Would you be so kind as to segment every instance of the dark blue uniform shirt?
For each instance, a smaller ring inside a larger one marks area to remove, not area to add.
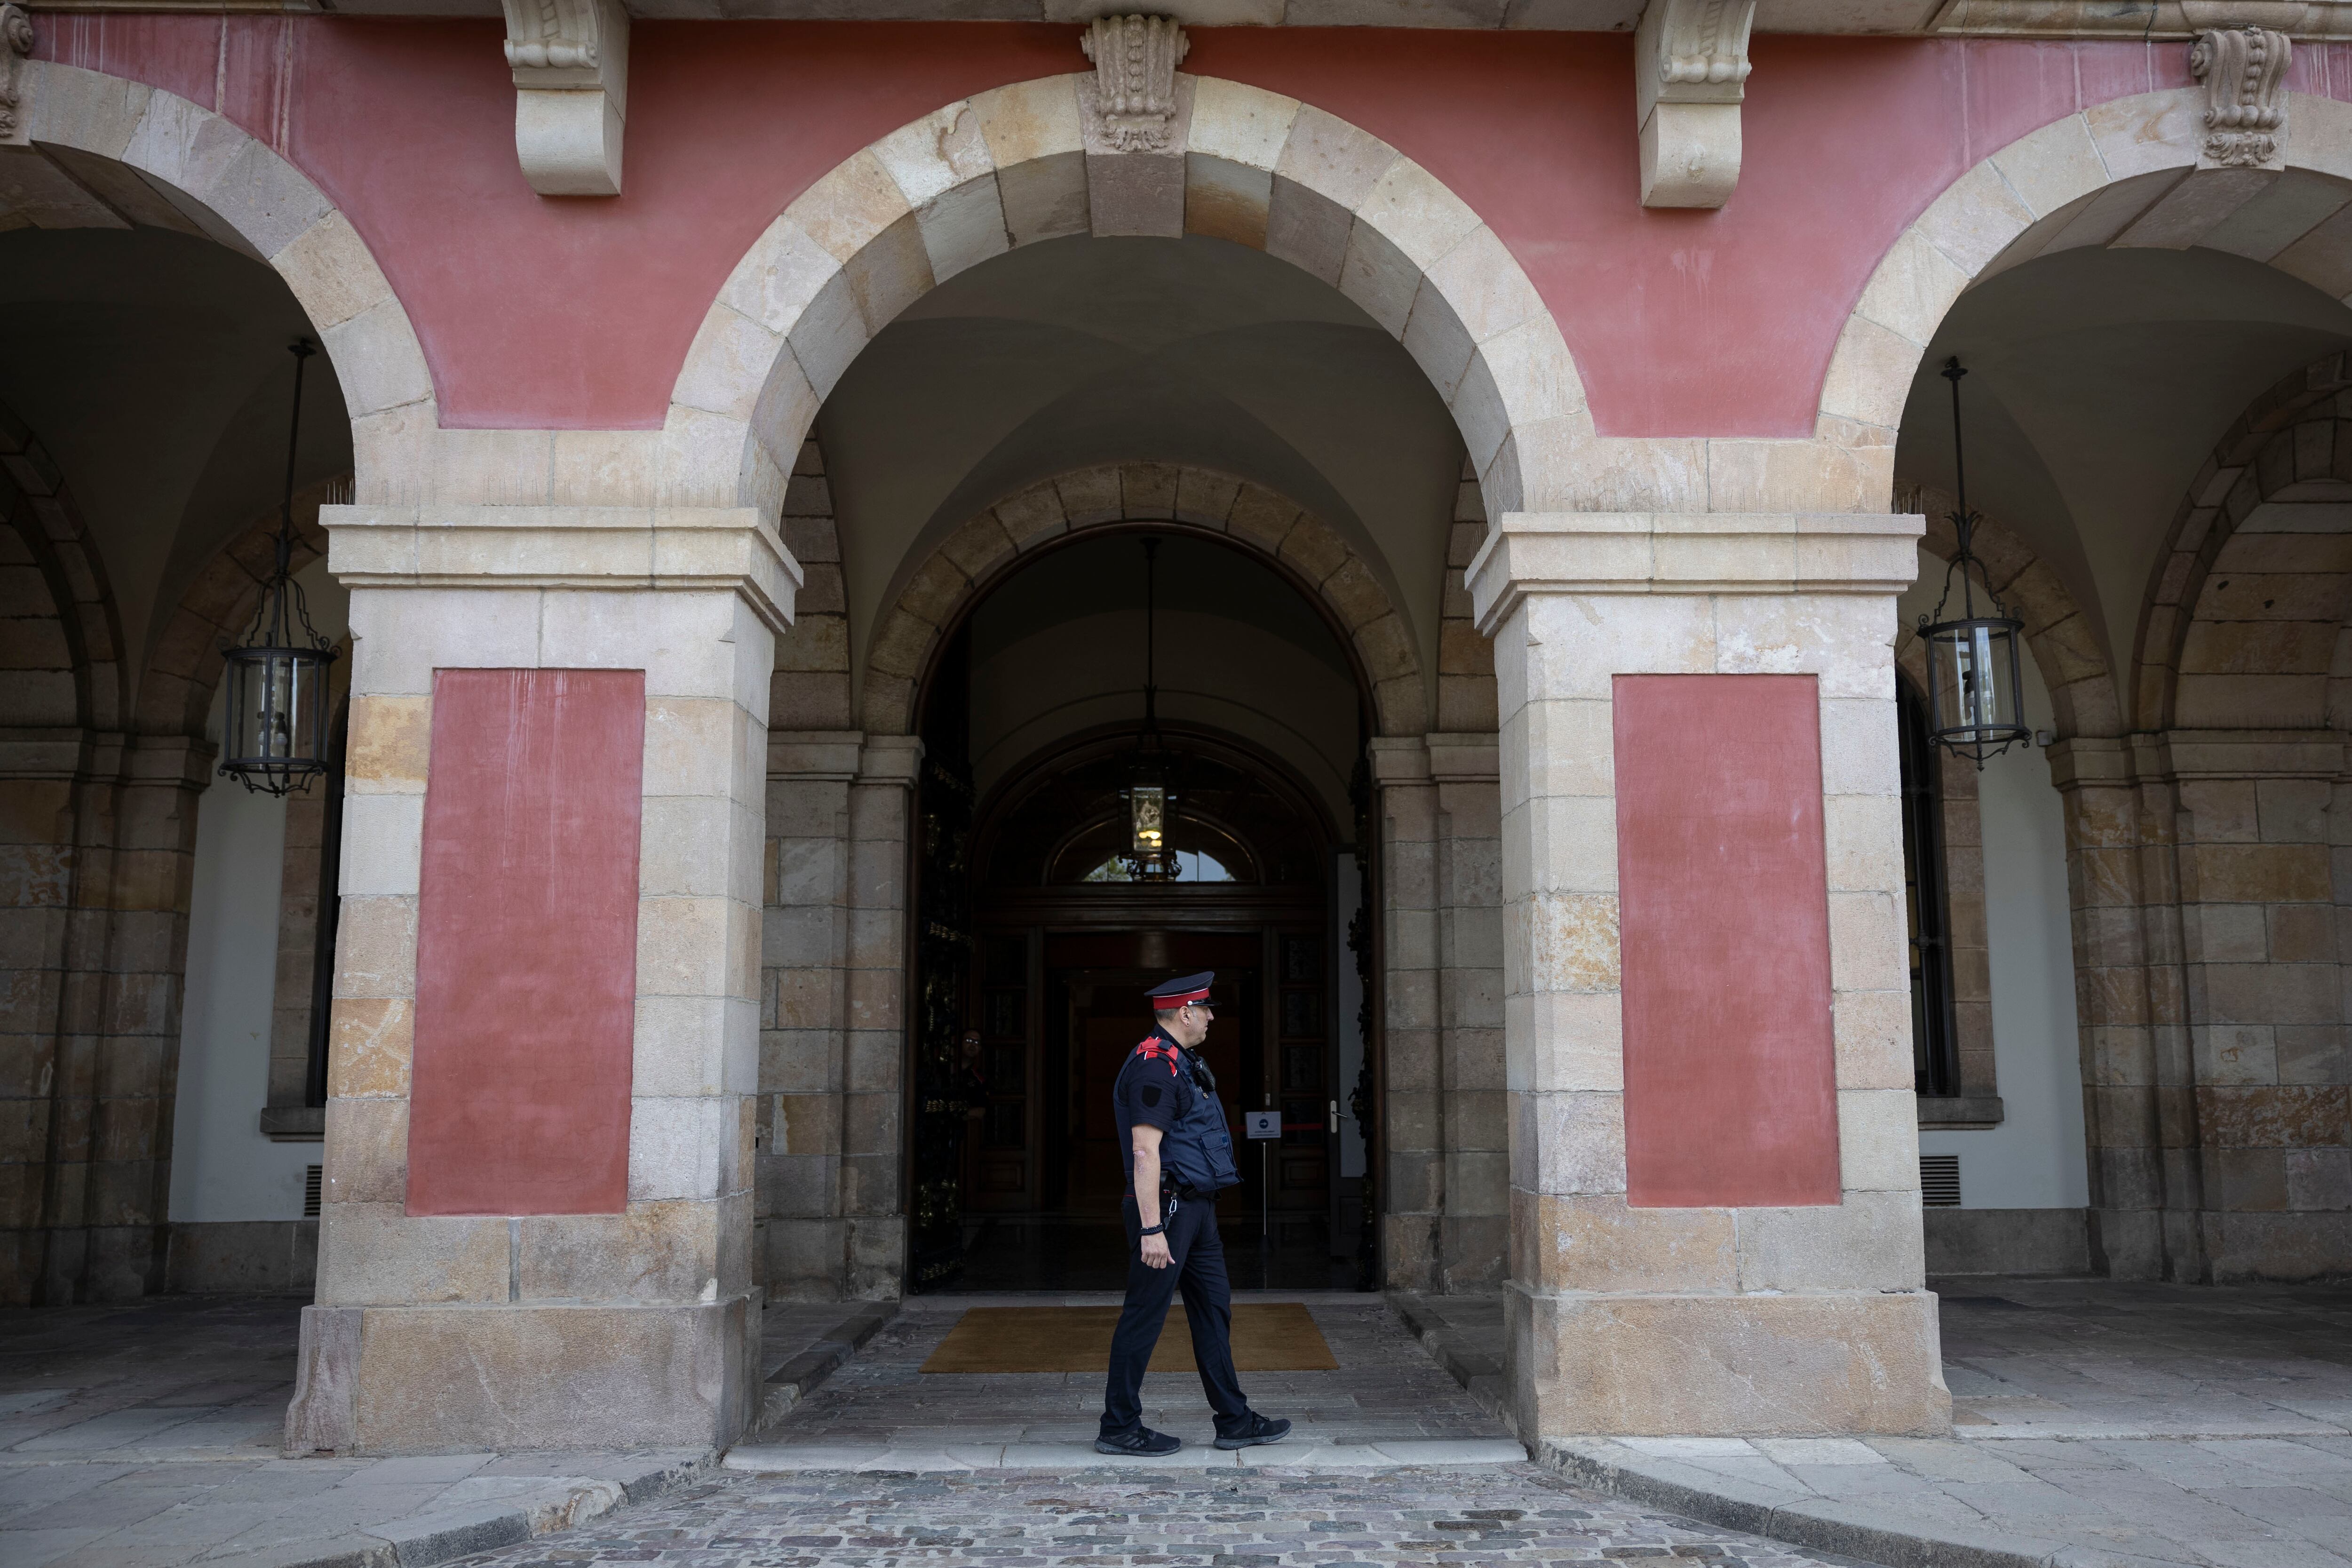
[[[1157,1026],[1124,1061],[1113,1088],[1114,1115],[1129,1194],[1134,1191],[1132,1128],[1139,1123],[1161,1129],[1160,1161],[1163,1173],[1184,1187],[1209,1194],[1237,1183],[1230,1134],[1220,1101],[1194,1080],[1190,1055]]]

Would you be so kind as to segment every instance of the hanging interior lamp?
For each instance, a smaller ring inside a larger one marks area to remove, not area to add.
[[[1175,879],[1179,866],[1166,837],[1173,799],[1171,760],[1157,730],[1155,666],[1156,556],[1159,540],[1146,537],[1142,542],[1146,563],[1146,612],[1144,705],[1143,723],[1126,792],[1131,840],[1125,857],[1130,877],[1137,881],[1166,881]]]
[[[289,346],[295,362],[294,390],[274,572],[265,583],[256,618],[241,644],[224,649],[226,715],[220,774],[236,777],[251,791],[281,796],[301,788],[329,769],[329,670],[337,654],[311,626],[302,591],[292,576],[291,553],[295,542],[292,505],[304,363],[317,351],[316,345],[300,339]]]
[[[1972,553],[1973,529],[1980,518],[1967,507],[1958,385],[1966,372],[1954,356],[1941,372],[1952,387],[1958,510],[1949,514],[1957,533],[1958,552],[1948,565],[1943,595],[1932,617],[1922,616],[1918,628],[1927,654],[1929,738],[1958,755],[1972,758],[1978,768],[2015,743],[2031,742],[2031,731],[2023,722],[2018,639],[2023,627],[1993,594],[1983,564]],[[1989,612],[1979,616],[1969,574],[1971,565],[1985,583]],[[1958,617],[1944,618],[1955,573],[1964,594]]]

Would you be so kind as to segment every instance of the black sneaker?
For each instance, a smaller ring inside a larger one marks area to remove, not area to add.
[[[1247,1426],[1233,1435],[1220,1435],[1214,1440],[1214,1447],[1223,1450],[1237,1450],[1250,1447],[1279,1442],[1291,1432],[1292,1423],[1287,1419],[1268,1417],[1252,1411]]]
[[[1141,1426],[1131,1432],[1116,1436],[1098,1436],[1094,1446],[1097,1452],[1108,1455],[1140,1457],[1162,1457],[1178,1452],[1183,1447],[1181,1438]]]

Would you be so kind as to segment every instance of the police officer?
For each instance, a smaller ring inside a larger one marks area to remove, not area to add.
[[[1230,1450],[1280,1441],[1292,1424],[1251,1411],[1238,1383],[1230,1349],[1231,1291],[1213,1207],[1216,1192],[1239,1182],[1230,1136],[1209,1068],[1195,1053],[1210,1031],[1212,971],[1171,981],[1149,992],[1156,1026],[1125,1060],[1112,1088],[1118,1133],[1129,1174],[1124,1215],[1131,1245],[1124,1310],[1114,1335],[1097,1451],[1111,1455],[1162,1456],[1180,1450],[1181,1440],[1141,1425],[1140,1386],[1173,1292],[1181,1289],[1199,1373],[1215,1417],[1215,1447]]]

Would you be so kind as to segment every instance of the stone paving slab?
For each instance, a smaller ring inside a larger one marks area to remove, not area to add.
[[[1940,1439],[1857,1437],[1559,1437],[1540,1442],[1537,1457],[1570,1479],[1622,1498],[1785,1541],[1906,1568],[2341,1568],[2352,1563],[2352,1432],[2337,1402],[2352,1363],[2352,1291],[2340,1287],[2206,1287],[1979,1278],[1938,1283],[1947,1377],[1955,1393],[1955,1436]],[[1475,1391],[1501,1355],[1500,1305],[1450,1299],[1401,1300],[1400,1314],[1465,1386]]]
[[[468,1560],[473,1568],[587,1568],[595,1564],[657,1562],[702,1568],[908,1568],[982,1563],[1017,1568],[1144,1563],[1182,1568],[1339,1568],[1441,1563],[1704,1563],[1711,1568],[1811,1568],[1849,1560],[1663,1514],[1573,1488],[1541,1468],[1525,1462],[1501,1466],[1317,1473],[1290,1468],[1229,1470],[1128,1468],[1068,1474],[1029,1471],[824,1472],[733,1477],[574,1531]]]
[[[591,1522],[621,1505],[656,1499],[705,1473],[713,1456],[698,1451],[470,1454],[383,1459],[281,1457],[284,1408],[291,1394],[300,1299],[164,1298],[122,1306],[17,1310],[0,1315],[0,1568],[181,1568],[197,1563],[254,1568],[414,1568]],[[762,1325],[771,1372],[853,1331],[860,1305],[774,1310]]]

